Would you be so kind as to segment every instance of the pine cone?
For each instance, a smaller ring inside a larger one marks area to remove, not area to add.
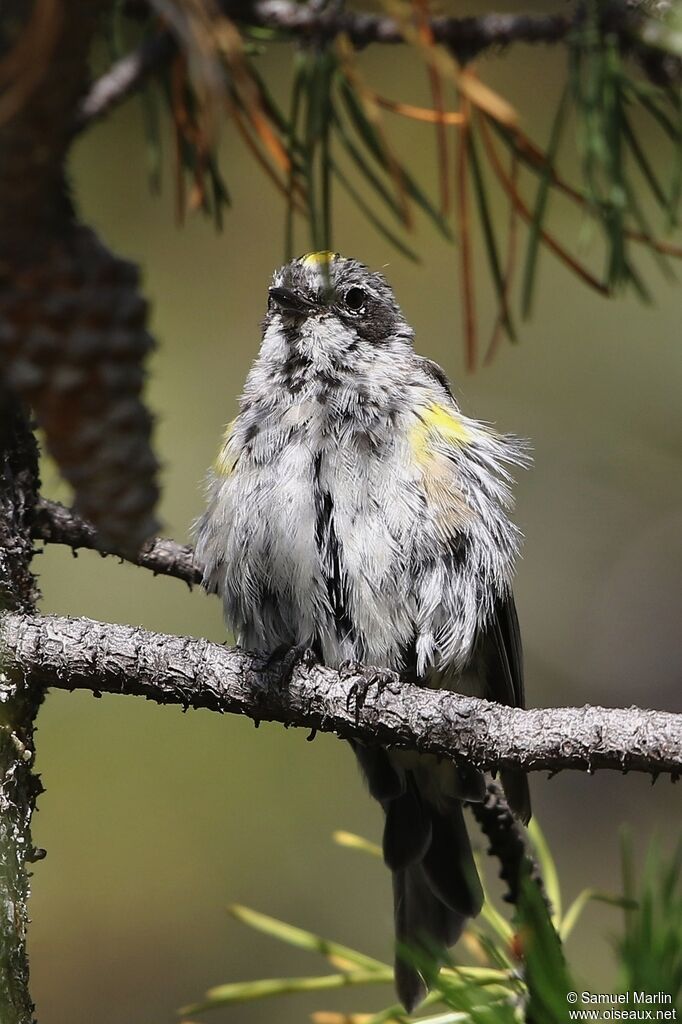
[[[158,529],[154,511],[158,496],[157,465],[150,443],[152,420],[140,397],[145,379],[144,360],[154,344],[146,329],[147,303],[138,291],[139,273],[135,265],[112,255],[89,229],[77,225],[65,238],[50,243],[44,258],[21,267],[0,266],[0,370],[7,384],[32,405],[50,451],[68,482],[74,487],[77,511],[94,524],[107,544],[133,552]]]

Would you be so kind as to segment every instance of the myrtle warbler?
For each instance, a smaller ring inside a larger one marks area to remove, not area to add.
[[[524,444],[461,414],[442,368],[413,350],[413,333],[384,278],[358,262],[332,253],[313,253],[292,261],[273,275],[260,352],[248,376],[237,417],[228,427],[208,484],[208,508],[196,527],[198,559],[204,568],[204,586],[222,595],[226,618],[242,646],[268,655],[287,647],[310,647],[324,664],[336,668],[349,661],[394,670],[411,683],[481,695],[508,705],[523,705],[522,646],[510,583],[520,535],[508,517],[511,501],[508,465],[525,462]],[[481,801],[486,790],[482,773],[437,758],[352,742],[369,789],[386,812],[382,853],[393,874],[396,940],[396,988],[408,1011],[425,996],[426,985],[407,949],[445,952],[457,939],[467,918],[478,914],[483,898],[462,813],[462,801]],[[506,770],[501,776],[511,806],[525,822],[531,816],[526,776]]]

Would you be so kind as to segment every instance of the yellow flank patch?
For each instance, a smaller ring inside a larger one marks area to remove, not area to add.
[[[223,442],[214,463],[214,470],[217,475],[227,477],[231,475],[235,468],[238,457],[231,448],[232,434],[235,422],[235,419],[226,426],[223,438]]]
[[[299,263],[304,266],[308,266],[319,267],[327,265],[337,258],[339,254],[331,251],[319,251],[306,254],[300,258]]]
[[[440,440],[446,444],[460,446],[471,441],[474,436],[473,431],[459,418],[455,412],[441,405],[435,403],[427,407],[422,408],[417,412],[418,420],[411,432],[410,440],[411,446],[417,458],[421,460],[429,458],[433,453],[433,440]]]

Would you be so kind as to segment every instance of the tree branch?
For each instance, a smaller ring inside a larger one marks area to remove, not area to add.
[[[155,538],[136,553],[112,548],[103,541],[92,524],[60,503],[41,498],[38,503],[32,525],[33,539],[70,546],[73,550],[82,549],[94,550],[103,555],[112,555],[152,571],[156,575],[165,575],[184,580],[190,587],[201,582],[202,572],[195,563],[193,548],[165,538]]]
[[[355,47],[362,48],[372,44],[401,44],[405,42],[402,27],[396,19],[386,15],[341,10],[333,5],[325,10],[312,3],[298,3],[289,0],[220,0],[220,10],[245,28],[254,27],[278,30],[301,41],[327,42],[343,34],[349,37]],[[581,7],[574,15],[557,14],[541,15],[494,13],[471,17],[434,17],[428,21],[433,42],[446,45],[460,62],[465,63],[492,47],[505,47],[513,43],[554,44],[564,41],[583,16]],[[74,128],[77,133],[102,117],[137,89],[144,79],[167,63],[177,49],[177,40],[167,28],[145,40],[137,50],[121,59],[94,84],[81,106]],[[679,73],[679,63],[654,46],[648,46],[638,33],[642,20],[643,4],[629,4],[615,1],[604,13],[604,28],[620,38],[624,47],[638,52],[648,72],[668,77],[668,71],[675,75]],[[671,72],[666,61],[675,64]]]
[[[252,4],[240,0],[222,0],[220,7],[223,13],[247,27],[276,29],[303,40],[329,41],[344,32],[358,48],[374,43],[399,44],[405,41],[400,25],[391,17],[360,12],[322,11],[313,4],[300,4],[287,0],[256,0]],[[489,47],[507,45],[514,42],[539,43],[555,43],[564,38],[572,25],[572,19],[563,15],[532,16],[528,15],[491,14],[478,17],[454,18],[440,17],[429,20],[434,40],[448,45],[459,59],[467,60]],[[74,131],[80,132],[105,115],[137,89],[144,79],[164,65],[177,50],[177,39],[167,28],[145,40],[136,51],[123,57],[93,84],[77,115]]]
[[[297,4],[288,0],[258,0],[254,3],[222,0],[220,7],[225,14],[245,24],[282,30],[300,37],[325,41],[345,33],[357,48],[373,44],[400,44],[406,41],[400,24],[390,16],[353,11],[344,11],[334,7],[324,10],[314,4]],[[537,43],[554,43],[564,38],[572,24],[572,18],[563,15],[491,14],[472,17],[434,17],[428,21],[435,42],[447,45],[452,51],[469,59],[489,47],[507,45],[514,42]]]
[[[116,62],[109,70],[93,83],[88,94],[83,100],[78,110],[73,127],[73,133],[77,134],[93,122],[101,118],[136,90],[145,78],[167,62],[177,51],[177,44],[172,32],[163,29],[143,42],[139,47]]]
[[[64,172],[72,115],[85,89],[92,38],[107,0],[70,0],[69,4],[7,0],[0,4],[0,63],[2,82],[0,101],[0,451],[0,609],[6,614],[31,611],[38,596],[30,565],[33,549],[30,527],[38,488],[38,451],[24,407],[10,390],[26,391],[26,377],[32,378],[36,397],[36,369],[30,357],[35,340],[56,337],[47,309],[49,298],[42,269],[51,264],[61,285],[65,277],[64,262],[55,254],[74,217]],[[0,1021],[4,1024],[32,1024],[34,1008],[29,989],[29,965],[26,944],[30,879],[28,864],[40,856],[33,846],[30,821],[41,785],[34,772],[34,722],[45,688],[8,672],[0,644]],[[28,338],[33,346],[26,345],[21,361],[13,358],[17,344]]]
[[[487,786],[486,800],[481,803],[473,803],[468,805],[489,843],[487,853],[500,861],[499,877],[506,884],[507,890],[503,897],[507,902],[518,904],[520,898],[522,879],[527,876],[538,886],[545,900],[549,905],[539,867],[527,846],[523,827],[512,813],[500,785],[491,781]]]
[[[34,720],[44,693],[42,687],[7,674],[3,647],[0,642],[0,906],[0,1020],[5,1024],[32,1024],[33,1006],[29,990],[29,967],[26,943],[30,886],[27,862],[36,858],[31,835],[31,820],[36,798],[41,789],[39,780],[32,772],[34,760]],[[18,401],[0,385],[0,608],[27,612],[33,609],[38,593],[30,567],[32,548],[29,529],[38,485],[37,447],[25,414]]]
[[[565,708],[521,710],[445,691],[435,691],[404,683],[393,673],[356,669],[339,672],[301,661],[291,666],[203,640],[152,633],[134,627],[58,617],[34,617],[8,612],[0,623],[0,644],[5,650],[6,671],[43,686],[137,695],[161,703],[246,715],[258,722],[266,720],[339,734],[344,737],[466,760],[483,769],[520,768],[526,771],[573,769],[592,771],[602,768],[678,776],[682,770],[682,715],[637,709]]]

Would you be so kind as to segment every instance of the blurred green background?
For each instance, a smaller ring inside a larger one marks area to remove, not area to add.
[[[198,712],[186,714],[132,699],[50,692],[38,719],[38,766],[46,787],[35,822],[35,842],[49,853],[34,871],[30,944],[34,994],[40,1024],[164,1024],[175,1019],[175,1010],[218,982],[317,970],[314,960],[248,932],[226,915],[226,904],[241,902],[387,958],[392,938],[390,883],[381,864],[331,843],[332,830],[343,827],[378,840],[381,813],[367,796],[347,746],[325,735],[308,744],[304,732]],[[336,197],[334,247],[385,271],[416,331],[418,350],[444,364],[465,411],[532,439],[536,462],[518,481],[517,521],[527,537],[516,590],[526,650],[528,702],[533,705],[596,703],[680,709],[680,571],[682,567],[681,382],[680,293],[643,257],[657,303],[649,309],[629,298],[609,303],[586,290],[548,255],[542,259],[534,312],[518,347],[505,346],[491,368],[465,375],[456,254],[421,220],[414,243],[424,259],[416,268],[390,250],[343,197]],[[174,221],[172,145],[165,145],[163,195],[151,198],[147,188],[141,106],[135,100],[78,144],[71,170],[81,213],[116,251],[143,264],[159,349],[152,361],[147,398],[159,417],[155,441],[163,463],[163,530],[182,541],[202,506],[202,479],[258,347],[268,277],[282,259],[284,205],[228,125],[222,131],[223,162],[235,204],[220,235],[198,214],[179,229]],[[680,791],[667,781],[605,773],[594,776],[532,777],[535,812],[553,847],[569,898],[585,885],[618,890],[618,828],[631,822],[640,850],[655,831],[669,841],[680,832]],[[218,600],[97,555],[51,547],[37,561],[45,610],[142,625],[157,630],[225,640]],[[483,76],[518,106],[529,134],[544,142],[564,73],[564,51],[516,47],[506,57],[481,61]],[[578,976],[597,991],[614,981],[608,936],[618,925],[614,909],[591,907],[567,947]],[[375,49],[360,58],[367,78],[390,96],[428,104],[424,70],[413,55]],[[302,1022],[312,1007],[377,1007],[389,992],[365,998],[353,993],[236,1008],[231,1013],[240,1022]],[[389,134],[423,183],[436,193],[434,136],[430,128],[392,119]],[[292,51],[282,46],[261,59],[260,68],[280,98],[286,97]],[[479,238],[477,295],[484,341],[496,313]],[[577,239],[581,226],[572,208],[552,203],[552,224],[567,240]],[[49,464],[44,467],[45,494],[70,500]],[[500,229],[508,220],[502,202],[494,208]],[[309,249],[302,227],[298,249]]]

